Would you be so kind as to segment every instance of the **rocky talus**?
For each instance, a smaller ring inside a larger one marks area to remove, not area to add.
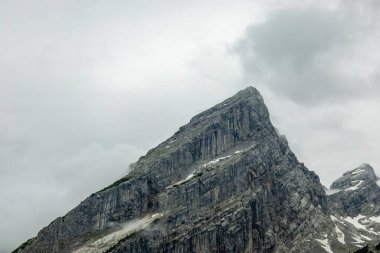
[[[279,135],[271,123],[268,111],[260,94],[255,88],[249,87],[230,98],[192,118],[188,124],[182,127],[171,137],[150,151],[131,166],[131,172],[110,186],[93,194],[63,217],[58,218],[39,232],[37,236],[20,246],[15,252],[41,253],[70,252],[132,252],[136,253],[165,252],[309,252],[344,252],[360,246],[342,238],[346,232],[337,230],[336,220],[368,211],[368,208],[361,209],[359,201],[357,207],[347,207],[342,196],[337,203],[331,195],[327,196],[318,176],[300,163],[290,149],[284,136]],[[338,179],[333,188],[345,189],[356,185]],[[379,210],[378,206],[370,212],[375,216]],[[328,205],[333,202],[338,204],[334,210]],[[364,176],[356,179],[365,181]],[[371,240],[376,237],[368,235]]]

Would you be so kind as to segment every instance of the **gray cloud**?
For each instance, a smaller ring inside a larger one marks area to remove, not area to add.
[[[235,50],[239,54],[247,75],[278,94],[299,103],[310,105],[316,105],[322,101],[333,101],[350,98],[360,95],[368,96],[368,91],[379,93],[378,82],[380,59],[376,45],[380,38],[378,18],[379,14],[378,4],[372,1],[354,2],[343,2],[333,9],[323,5],[318,6],[313,5],[294,5],[281,9],[274,10],[263,22],[249,26],[244,36],[236,45]]]

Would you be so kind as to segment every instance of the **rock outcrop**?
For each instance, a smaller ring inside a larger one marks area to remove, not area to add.
[[[332,241],[337,240],[344,244],[349,245],[352,252],[363,246],[380,243],[380,190],[378,179],[372,167],[367,164],[363,164],[357,168],[344,173],[342,177],[333,182],[330,188],[326,192],[332,220],[335,225],[336,235],[331,237]]]
[[[248,87],[227,100],[192,118],[188,124],[182,127],[171,137],[150,151],[131,166],[132,170],[128,175],[106,188],[93,194],[63,217],[58,218],[39,232],[37,236],[16,249],[17,253],[64,252],[205,252],[323,252],[331,250],[335,252],[347,252],[349,242],[341,241],[331,214],[326,195],[317,175],[306,168],[296,157],[290,149],[284,136],[280,136],[270,122],[268,111],[261,96],[255,88]],[[333,185],[343,189],[357,186],[345,180],[341,180]],[[343,208],[337,208],[335,212],[347,212],[351,209],[342,204]],[[352,212],[363,211],[358,207],[354,207]],[[361,176],[357,180],[367,180]]]
[[[368,164],[364,164],[355,169],[344,173],[342,177],[333,182],[330,188],[332,194],[328,197],[331,208],[334,212],[340,215],[356,216],[360,214],[378,216],[380,215],[380,188],[378,184],[378,179],[372,167]]]

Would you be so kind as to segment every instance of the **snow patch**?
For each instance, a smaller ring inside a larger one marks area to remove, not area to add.
[[[122,228],[107,235],[102,237],[95,241],[81,247],[72,253],[99,253],[104,252],[124,238],[136,232],[140,231],[144,229],[148,226],[154,221],[164,216],[160,213],[155,214],[146,216],[144,218],[137,220],[127,222],[122,225]]]
[[[326,196],[327,195],[333,195],[334,194],[343,191],[340,189],[325,189]]]
[[[372,217],[368,217],[367,219],[372,222],[376,223],[380,223],[380,216],[370,216]]]
[[[337,223],[339,223],[345,226],[351,225],[353,226],[360,231],[366,231],[368,233],[375,235],[380,235],[379,231],[376,231],[372,226],[377,223],[380,224],[380,216],[370,216],[368,217],[361,214],[357,215],[359,216],[354,217],[350,217],[348,216],[344,218],[342,217],[338,218],[334,216],[330,216],[331,220]],[[371,238],[364,235],[360,232],[360,235],[353,235],[353,240],[354,238],[356,244],[361,244],[363,243],[363,239],[367,241],[371,241],[372,239]],[[344,233],[339,228],[336,224],[335,226],[335,230],[338,237],[337,236],[338,241],[344,244],[346,239]]]
[[[358,181],[354,181],[352,182],[357,182],[355,185],[349,188],[345,189],[345,191],[353,191],[359,189],[359,186],[364,182],[361,180],[356,180]]]
[[[359,214],[359,215],[355,217],[351,217],[347,216],[346,218],[342,218],[345,222],[349,223],[356,227],[356,228],[361,229],[373,234],[377,235],[380,233],[375,232],[371,229],[367,229],[367,226],[371,225],[375,223],[380,223],[380,216],[377,216],[367,217],[363,215]]]
[[[185,179],[178,181],[171,185],[165,188],[167,188],[167,189],[172,187],[174,186],[178,186],[190,180],[191,179],[195,176],[195,172],[192,173],[185,178]]]
[[[364,241],[359,237],[356,235],[352,237],[354,241],[355,240],[356,241],[352,243],[356,244],[363,244],[366,242]]]
[[[207,167],[207,166],[215,164],[219,162],[220,161],[227,159],[231,157],[231,155],[226,156],[222,157],[221,157],[206,163],[201,166],[201,167],[197,169],[192,173],[184,179],[181,180],[176,182],[173,184],[165,188],[172,188],[174,186],[178,186],[188,181],[194,177],[196,174],[197,176],[197,170],[198,172],[200,171],[202,167]]]
[[[169,144],[176,142],[176,139],[175,139],[171,141],[170,140]]]
[[[151,215],[151,218],[155,219],[156,218],[160,218],[164,215],[160,213],[156,213],[156,214]]]
[[[366,170],[362,168],[359,168],[357,169],[353,171],[352,170],[350,174],[357,175],[355,174],[359,174],[365,172],[366,172]]]
[[[182,184],[188,181],[193,178],[193,177],[197,175],[197,171],[199,172],[202,168],[207,167],[207,166],[215,164],[223,160],[227,159],[231,157],[231,155],[226,156],[222,157],[221,157],[211,161],[204,164],[199,168],[197,169],[192,173],[184,179],[181,180],[176,182],[173,184],[165,188],[172,188],[173,186],[177,186]],[[235,154],[239,153],[240,151],[236,151]]]
[[[335,225],[335,230],[337,234],[338,238],[337,236],[338,241],[344,245],[345,243],[345,237],[343,232],[336,226]]]
[[[363,238],[368,241],[372,241],[372,239],[364,235],[361,235],[361,238]]]
[[[187,177],[185,179],[186,181],[189,180],[194,177],[194,173],[192,173]]]
[[[206,167],[210,165],[215,164],[223,160],[227,159],[231,157],[231,155],[227,155],[229,156],[221,157],[219,158],[206,163],[202,165],[202,167]]]
[[[358,216],[354,217],[347,216],[346,218],[341,218],[345,221],[351,224],[357,228],[360,229],[367,230],[366,226],[362,225],[359,221],[360,220],[366,218],[366,217],[360,214]]]
[[[332,251],[330,246],[328,242],[327,235],[327,233],[324,237],[327,239],[314,239],[317,241],[322,244],[322,248],[329,253],[333,253],[333,251]]]
[[[380,180],[377,180],[376,183],[380,188]]]

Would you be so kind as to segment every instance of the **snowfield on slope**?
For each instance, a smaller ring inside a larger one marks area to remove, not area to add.
[[[148,226],[154,221],[162,217],[164,215],[160,213],[155,214],[146,216],[144,218],[127,222],[122,225],[122,228],[92,242],[86,245],[84,245],[80,248],[72,252],[75,253],[100,253],[104,252],[111,247],[117,244],[121,240],[126,237],[136,232],[140,231],[144,229]]]

